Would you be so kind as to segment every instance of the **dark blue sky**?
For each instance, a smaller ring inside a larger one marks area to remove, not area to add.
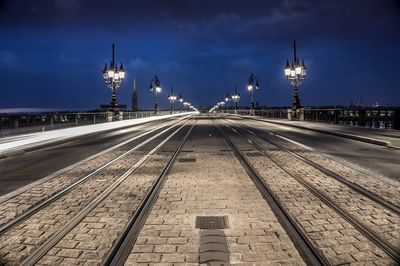
[[[400,1],[382,0],[361,0],[311,1],[289,0],[278,1],[208,0],[149,0],[145,1],[59,0],[24,1],[20,0],[0,0],[0,71],[1,87],[0,108],[19,107],[38,107],[72,109],[94,109],[102,103],[110,103],[111,93],[102,80],[101,73],[104,63],[111,61],[111,42],[116,43],[116,60],[124,63],[128,77],[118,91],[119,102],[130,104],[134,76],[136,76],[140,108],[151,108],[153,98],[148,89],[149,80],[157,73],[164,89],[160,97],[162,106],[167,107],[166,99],[170,86],[192,100],[193,104],[207,106],[213,104],[237,85],[242,97],[242,104],[247,104],[249,100],[246,89],[246,81],[252,71],[260,78],[261,90],[255,95],[258,101],[269,106],[287,106],[291,104],[292,88],[285,79],[283,68],[286,58],[292,58],[292,40],[297,39],[299,57],[305,59],[309,73],[304,83],[300,88],[300,97],[304,105],[348,105],[352,100],[368,106],[377,102],[382,105],[400,105],[399,75],[400,49]]]

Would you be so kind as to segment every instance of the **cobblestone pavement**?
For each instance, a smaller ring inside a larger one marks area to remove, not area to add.
[[[22,222],[0,236],[0,262],[13,264],[21,262],[30,252],[38,247],[50,236],[56,232],[59,228],[65,224],[110,185],[112,184],[114,180],[125,172],[156,145],[160,142],[159,138],[145,145],[133,153],[129,154],[98,173],[93,177],[81,184],[73,190]],[[129,147],[124,147],[118,151],[122,152]],[[67,250],[66,258],[70,251]],[[71,256],[76,253],[72,252]]]
[[[173,152],[177,147],[186,129],[183,129],[165,144],[159,151],[154,154],[121,184],[71,231],[53,248],[39,261],[38,265],[99,265],[117,238],[143,198],[170,158]]]
[[[346,211],[351,214],[369,228],[374,231],[384,239],[390,243],[395,247],[400,247],[400,216],[385,208],[353,190],[347,186],[321,172],[308,164],[281,150],[276,149],[276,147],[256,138],[250,137],[250,139],[259,145],[275,158],[281,163],[289,167],[294,172],[305,178],[309,182],[327,195],[332,201],[336,203]]]
[[[247,159],[261,175],[290,213],[301,226],[313,242],[332,264],[358,263],[362,264],[369,263],[375,263],[379,265],[395,265],[393,261],[378,247],[365,237],[354,227],[321,201],[270,159],[257,150],[242,137],[234,136],[231,138],[237,146],[244,151]],[[396,246],[398,240],[396,236],[397,226],[397,216],[371,203],[353,191],[349,192],[347,187],[334,181],[311,168],[303,164],[299,165],[298,159],[291,158],[284,152],[252,135],[248,134],[247,137],[254,143],[261,147],[274,158],[284,164],[288,164],[292,170],[313,183],[319,189],[323,191],[342,207],[358,218],[370,228],[376,231],[379,220],[372,212],[377,211],[388,219],[389,225],[392,229],[392,236],[388,231],[385,238]],[[365,216],[369,211],[369,216]]]
[[[354,169],[325,156],[322,154],[315,151],[311,151],[288,141],[272,135],[267,135],[272,141],[281,145],[316,163],[328,169],[332,170],[339,175],[352,182],[377,195],[387,201],[397,206],[400,206],[400,183],[396,182],[384,182],[387,180],[377,178],[361,172]],[[252,123],[249,125],[255,126],[259,125],[259,121],[258,123]]]
[[[99,168],[101,166],[116,158],[130,149],[131,149],[143,141],[143,137],[139,139],[135,140],[114,149],[110,149],[105,152],[100,154],[91,160],[85,161],[73,168],[51,179],[31,188],[0,204],[0,225],[6,223],[27,210],[37,204],[43,201],[52,195],[75,182]]]
[[[199,120],[182,152],[170,173],[164,187],[147,220],[126,263],[128,265],[198,265],[201,247],[200,230],[195,228],[195,221],[197,216],[228,216],[228,228],[223,230],[229,251],[228,258],[230,264],[250,265],[304,265],[302,259],[286,233],[265,201],[247,174],[221,137],[219,132],[211,124],[210,120]]]

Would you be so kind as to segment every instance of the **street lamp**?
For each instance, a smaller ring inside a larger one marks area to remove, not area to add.
[[[116,95],[116,91],[120,86],[122,84],[125,77],[125,72],[123,68],[122,61],[119,68],[118,67],[118,66],[115,62],[115,44],[112,44],[112,60],[109,66],[108,67],[106,62],[104,69],[103,70],[103,78],[110,89],[111,87],[112,93],[112,97],[111,106],[110,104],[111,109],[116,110],[118,107],[117,99]]]
[[[218,99],[218,105],[220,108],[222,113],[223,113],[223,109],[225,105],[225,101],[220,99]]]
[[[171,106],[171,115],[173,112],[173,105],[177,99],[177,98],[178,97],[173,94],[173,90],[171,86],[171,91],[168,97],[168,101],[170,102]]]
[[[181,94],[179,92],[178,97],[177,101],[181,104],[179,106],[180,112],[183,104],[183,102],[184,100]]]
[[[304,80],[307,73],[307,68],[304,63],[304,59],[300,65],[300,61],[296,54],[296,41],[294,41],[294,58],[290,65],[288,60],[287,60],[284,71],[287,79],[290,83],[290,84],[294,86],[294,92],[292,104],[292,109],[295,110],[299,108],[302,108],[299,97],[298,88],[299,85],[302,84],[302,80]]]
[[[257,77],[252,73],[249,78],[247,88],[250,94],[251,98],[251,115],[255,114],[254,113],[254,90],[259,90],[259,82]]]
[[[150,92],[154,92],[155,96],[154,107],[155,114],[159,113],[158,112],[157,94],[161,92],[161,86],[160,81],[157,76],[156,74],[154,78],[150,82],[150,88],[149,86]]]
[[[229,93],[226,93],[225,100],[227,113],[228,111],[229,113],[228,108],[228,103],[230,99],[230,97]]]
[[[240,99],[240,95],[237,91],[237,87],[235,87],[235,91],[234,93],[231,97],[231,98],[235,103],[235,114],[237,114],[237,106]]]
[[[191,104],[190,102],[186,100],[186,101],[183,102],[183,104],[184,108],[188,108]]]

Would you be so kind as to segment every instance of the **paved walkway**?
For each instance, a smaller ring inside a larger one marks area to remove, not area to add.
[[[272,211],[242,167],[239,162],[224,142],[219,133],[214,127],[209,127],[210,120],[200,120],[191,137],[185,145],[183,151],[174,166],[162,191],[145,224],[127,261],[126,265],[198,265],[198,263],[219,263],[215,265],[279,265],[283,264],[298,265],[305,265],[301,257]],[[218,229],[212,222],[208,223],[210,230],[197,228],[203,226],[196,223],[196,218],[204,216],[222,216],[227,222],[227,228]]]

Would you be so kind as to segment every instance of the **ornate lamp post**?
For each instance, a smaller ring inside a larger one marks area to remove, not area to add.
[[[287,79],[290,83],[290,84],[294,86],[294,93],[293,97],[292,106],[293,111],[297,111],[295,110],[298,109],[302,108],[299,97],[298,88],[299,85],[302,84],[302,80],[304,80],[307,73],[307,69],[305,65],[303,59],[301,65],[298,57],[297,59],[296,48],[296,41],[294,41],[294,58],[290,65],[288,60],[287,60],[284,71]]]
[[[150,88],[149,86],[150,92],[154,92],[155,96],[154,107],[155,114],[159,113],[158,112],[157,94],[161,92],[161,86],[160,81],[157,76],[156,74],[154,78],[150,82]]]
[[[251,115],[254,115],[254,90],[259,90],[259,82],[256,76],[252,73],[249,78],[247,88],[250,94],[251,98],[251,107],[250,105],[251,111]]]
[[[177,101],[180,103],[179,107],[180,111],[181,111],[184,99],[183,98],[181,94],[179,92],[178,97]]]
[[[230,96],[229,93],[226,93],[226,95],[224,99],[225,101],[225,105],[227,112],[229,112],[229,108],[228,104],[230,100]]]
[[[223,100],[218,99],[218,104],[220,108],[222,113],[224,112],[225,101]]]
[[[235,91],[233,95],[232,94],[231,98],[233,101],[234,103],[235,101],[235,114],[237,114],[237,106],[240,99],[240,95],[237,91],[237,87],[235,87]]]
[[[119,68],[118,67],[118,66],[115,62],[115,44],[112,44],[112,60],[109,66],[108,67],[106,62],[103,72],[103,78],[110,89],[111,87],[112,93],[112,100],[110,106],[113,111],[117,110],[118,106],[116,94],[116,90],[119,88],[123,81],[125,77],[125,72],[123,68],[122,61]]]
[[[173,94],[173,90],[171,86],[171,91],[168,97],[168,101],[170,102],[171,106],[171,115],[173,112],[173,105],[177,99],[177,98],[178,97]]]
[[[190,108],[188,107],[192,104],[188,101],[186,99],[183,103],[184,108]]]

